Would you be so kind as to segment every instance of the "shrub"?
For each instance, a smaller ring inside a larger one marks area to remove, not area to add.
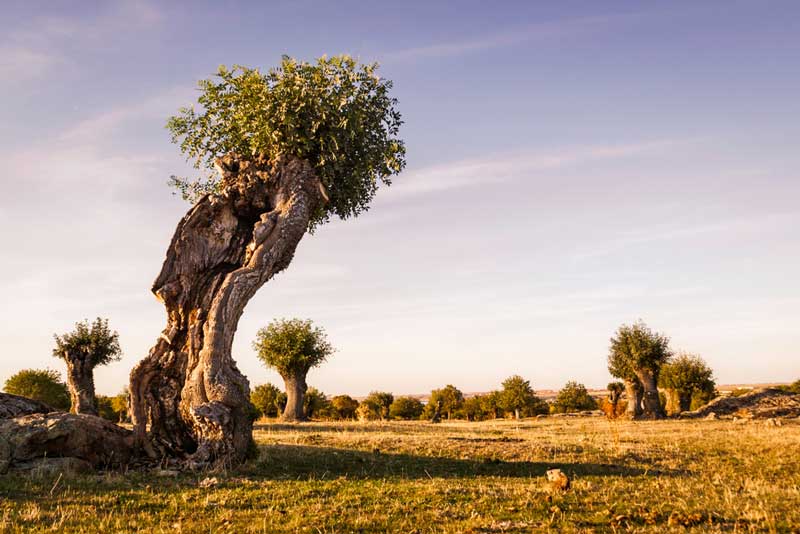
[[[597,409],[597,403],[594,398],[590,396],[585,386],[574,381],[569,381],[559,392],[552,406],[552,410],[557,413],[562,413],[577,412],[585,410],[592,410]]]
[[[355,419],[357,415],[356,411],[357,411],[359,403],[354,399],[348,395],[336,395],[331,400],[331,413],[334,419],[347,420]]]
[[[257,386],[252,390],[250,398],[251,402],[257,411],[259,417],[276,417],[280,415],[284,408],[286,403],[286,394],[276,386],[270,383]]]
[[[392,419],[399,419],[408,420],[419,419],[423,411],[424,407],[421,401],[412,397],[405,396],[396,398],[390,406],[389,414]]]
[[[62,380],[59,372],[52,370],[42,370],[29,369],[20,371],[8,379],[5,384],[4,390],[8,393],[29,398],[43,402],[58,410],[69,410],[71,405],[70,396],[66,385]]]
[[[360,404],[357,413],[360,420],[371,420],[378,419],[385,420],[389,418],[389,413],[390,407],[394,400],[393,394],[388,392],[372,391]]]

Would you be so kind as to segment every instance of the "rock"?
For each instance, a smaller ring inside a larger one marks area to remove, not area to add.
[[[5,393],[0,393],[0,419],[9,419],[26,415],[38,413],[44,413],[55,412],[56,410],[48,405],[39,401],[16,395]]]
[[[219,481],[216,477],[208,477],[198,483],[198,486],[204,488],[209,488],[218,485]]]
[[[692,418],[701,418],[713,413],[719,416],[733,416],[758,419],[796,417],[800,416],[800,394],[793,393],[777,389],[762,388],[740,396],[719,397],[706,405],[692,412],[684,412],[681,417]]]
[[[773,418],[769,418],[764,421],[764,425],[771,427],[778,427],[782,426],[782,421],[779,419]]]
[[[178,470],[170,469],[159,469],[155,471],[155,475],[159,477],[174,477],[178,476],[180,472]]]
[[[707,420],[717,420],[718,418],[716,413],[715,412],[711,412],[707,414],[705,418]]]
[[[536,417],[536,419],[543,419],[548,417],[548,415],[546,414],[538,414]]]
[[[549,469],[546,473],[548,484],[552,491],[567,491],[570,487],[570,479],[559,469]]]

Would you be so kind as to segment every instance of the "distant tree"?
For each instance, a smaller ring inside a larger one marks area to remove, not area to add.
[[[111,403],[113,411],[119,415],[118,422],[123,423],[129,421],[129,408],[130,394],[128,389],[126,386],[122,391],[113,397],[111,397]]]
[[[323,329],[314,326],[310,320],[293,319],[273,321],[266,327],[259,330],[253,345],[263,363],[277,370],[284,380],[287,397],[287,401],[282,419],[286,421],[305,421],[304,406],[304,397],[307,389],[306,378],[308,371],[324,362],[335,351],[329,342]]]
[[[485,395],[481,396],[481,404],[483,409],[487,414],[487,418],[496,419],[502,416],[503,412],[503,396],[501,391],[493,391]]]
[[[122,415],[116,408],[113,397],[102,395],[96,395],[96,401],[98,416],[109,421],[116,423],[120,422]]]
[[[368,420],[377,419],[385,420],[389,418],[389,413],[390,407],[394,400],[393,394],[388,392],[373,391],[359,404],[359,418]]]
[[[562,413],[576,412],[586,410],[593,410],[597,408],[597,403],[594,398],[590,396],[584,385],[570,380],[558,393],[552,405],[553,412]]]
[[[318,418],[327,418],[330,414],[330,401],[324,393],[313,387],[308,388],[304,397],[304,411],[307,419]]]
[[[98,317],[91,325],[86,321],[76,323],[73,331],[60,336],[54,335],[56,345],[53,351],[53,356],[60,358],[67,364],[67,383],[71,398],[73,413],[98,415],[95,396],[94,370],[97,366],[101,366],[120,359],[122,355],[118,339],[118,333],[110,330],[107,319]]]
[[[276,386],[270,383],[266,383],[255,387],[251,392],[250,399],[257,411],[259,416],[268,417],[276,417],[281,414],[286,404],[286,394]]]
[[[426,409],[426,417],[432,417],[437,404],[440,408],[441,414],[445,415],[448,420],[452,418],[455,413],[460,410],[464,402],[464,398],[463,394],[459,389],[452,385],[446,385],[444,388],[433,390],[430,395]]]
[[[70,396],[66,385],[62,382],[60,373],[53,370],[44,370],[27,369],[18,372],[7,380],[3,390],[8,393],[25,397],[45,403],[57,410],[68,410],[70,406]]]
[[[669,339],[664,335],[654,332],[641,321],[630,325],[622,325],[611,339],[608,358],[609,370],[612,375],[623,380],[626,384],[626,390],[634,388],[636,384],[629,384],[635,376],[643,391],[642,407],[644,416],[650,418],[661,418],[665,415],[659,400],[657,384],[661,367],[668,362],[672,355],[669,346]]]
[[[691,409],[693,396],[697,394],[698,398],[705,398],[713,396],[716,385],[713,376],[713,371],[700,356],[687,353],[682,353],[661,367],[658,385],[666,391],[666,411],[668,415],[676,415]]]
[[[351,420],[356,418],[356,412],[360,403],[348,395],[336,395],[331,400],[331,411],[334,418],[341,420]]]
[[[526,416],[533,415],[537,413],[547,413],[548,409],[545,403],[537,397],[529,381],[524,379],[518,375],[514,375],[503,381],[500,399],[502,409],[507,412],[514,414],[515,419],[520,419],[521,416]]]
[[[419,419],[423,411],[424,407],[421,401],[413,397],[406,396],[395,398],[390,407],[389,414],[392,419],[397,419],[410,420]]]
[[[468,421],[481,421],[489,418],[490,414],[489,410],[486,409],[485,396],[487,395],[474,395],[470,397],[465,398],[461,412]]]

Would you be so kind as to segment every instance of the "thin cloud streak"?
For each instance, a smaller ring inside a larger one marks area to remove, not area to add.
[[[478,38],[409,48],[404,50],[388,53],[383,56],[384,61],[405,61],[421,59],[449,57],[464,55],[469,53],[512,46],[536,40],[547,40],[572,35],[576,35],[606,28],[611,25],[638,18],[640,14],[624,14],[626,15],[587,17],[534,24],[518,29],[482,36]]]
[[[383,196],[387,202],[413,196],[439,192],[491,183],[503,182],[533,171],[558,169],[589,161],[622,159],[635,156],[660,153],[671,148],[681,145],[696,143],[699,139],[679,140],[669,139],[619,145],[593,146],[564,150],[548,154],[527,152],[499,153],[483,158],[461,160],[448,164],[432,166],[408,173],[391,188],[391,193]]]

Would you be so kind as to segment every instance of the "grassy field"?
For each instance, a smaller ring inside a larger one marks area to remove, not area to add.
[[[601,418],[550,418],[537,420],[472,423],[312,423],[300,425],[261,424],[255,432],[262,456],[237,472],[172,476],[152,473],[107,474],[64,477],[53,475],[0,477],[0,532],[220,532],[243,533],[299,532],[322,533],[371,532],[624,532],[800,532],[800,420],[775,427],[756,422],[741,424],[729,421],[611,422]],[[559,467],[572,478],[572,489],[554,493],[546,486],[544,472]],[[199,483],[208,476],[217,477],[216,484],[205,488]]]

